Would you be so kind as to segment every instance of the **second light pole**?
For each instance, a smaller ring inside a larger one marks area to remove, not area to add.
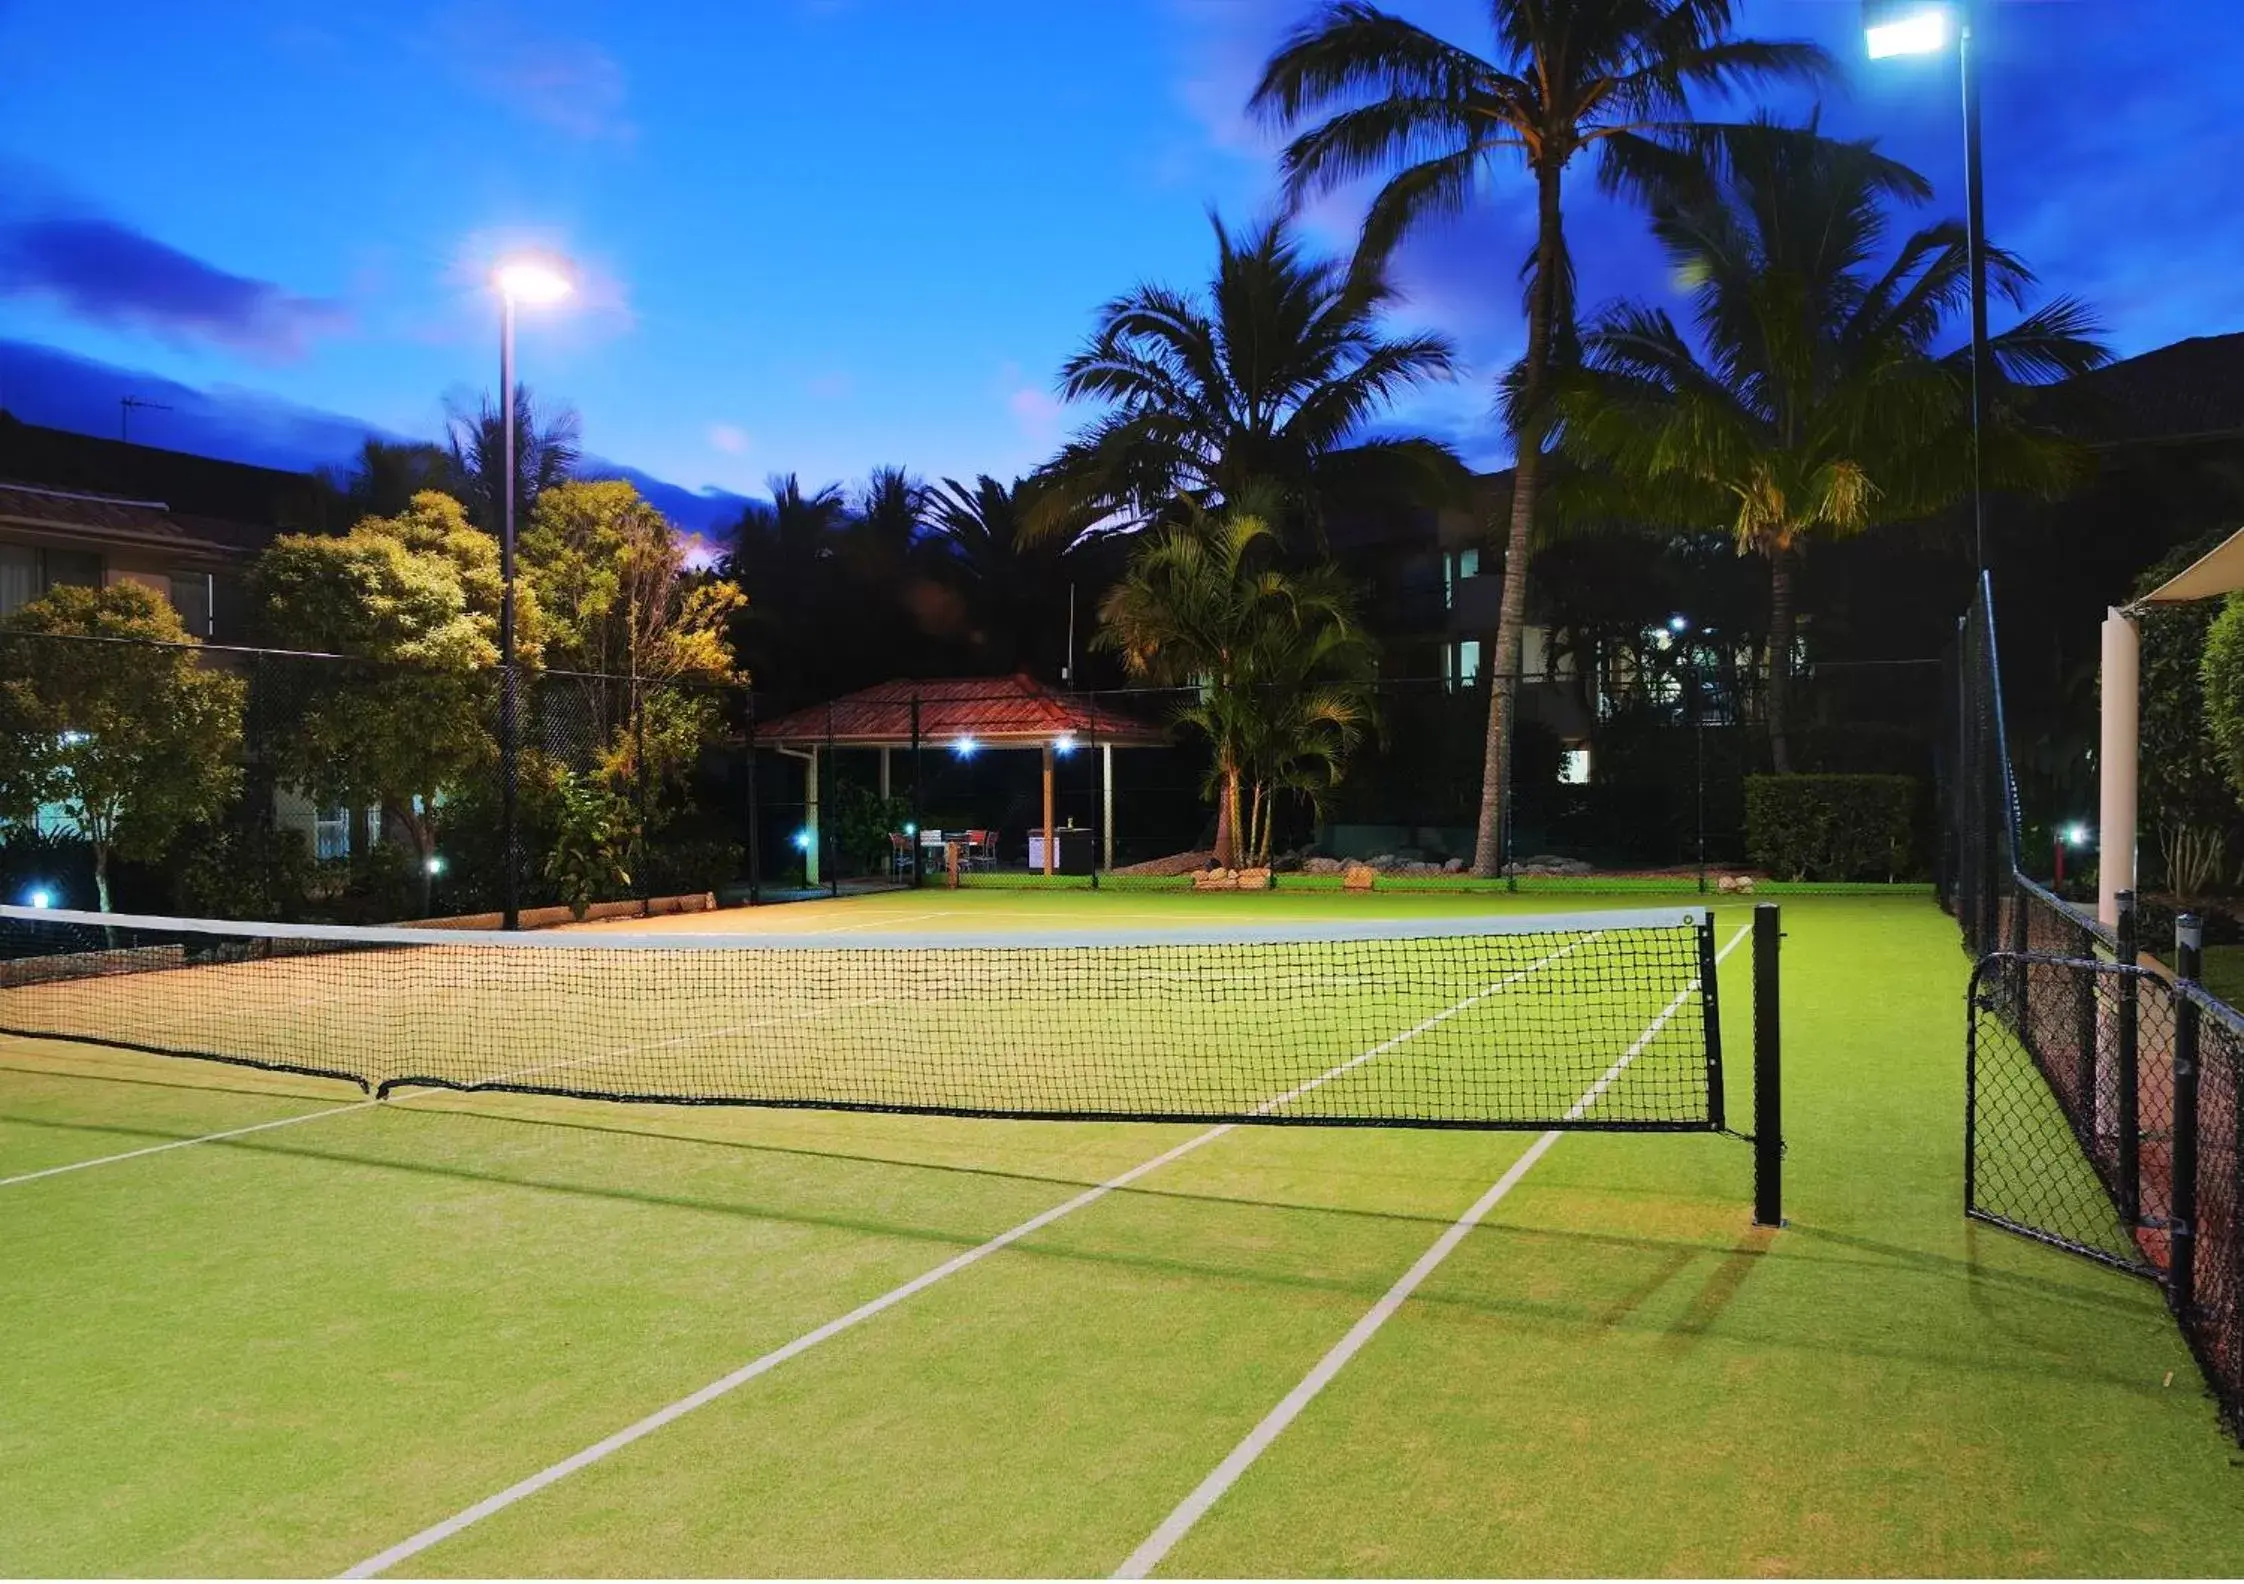
[[[502,929],[518,930],[521,857],[518,822],[519,697],[516,646],[516,521],[518,485],[514,345],[517,304],[539,305],[558,301],[572,290],[569,274],[557,260],[525,255],[504,261],[493,274],[501,299],[500,393],[502,453],[500,657],[501,897]]]

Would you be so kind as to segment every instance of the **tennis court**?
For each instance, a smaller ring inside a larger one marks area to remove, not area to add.
[[[355,1083],[48,1039],[0,1045],[0,1325],[0,1571],[19,1573],[734,1574],[2244,1572],[2244,1481],[2155,1290],[1965,1222],[1959,1212],[1961,953],[1928,898],[1786,899],[1787,1217],[1781,1232],[1751,1226],[1752,1152],[1710,1132],[1567,1133],[1057,1121],[609,1101],[405,1086],[376,1103]],[[485,1084],[556,1059],[625,1093],[647,1072],[785,1102],[813,1067],[849,1061],[865,1104],[936,1083],[946,1104],[992,1077],[957,1060],[974,1049],[1035,1054],[999,1092],[1039,1078],[1068,1103],[1213,1115],[1323,1079],[1297,1099],[1374,1122],[1427,1106],[1601,1104],[1655,1118],[1687,1111],[1694,956],[1616,956],[1620,931],[1502,934],[1416,979],[1378,950],[1231,974],[1232,1006],[1142,942],[1088,949],[1101,968],[1058,1000],[1004,994],[1002,950],[965,945],[933,982],[871,976],[852,936],[1025,937],[1287,928],[1290,934],[1489,912],[1491,898],[920,893],[712,917],[717,926],[832,937],[801,962],[854,966],[807,992],[801,972],[749,984],[697,971],[691,1041],[619,1010],[612,1030],[585,1011],[680,995],[643,956],[552,948],[596,977],[556,996],[553,965],[510,985],[410,978],[396,953],[205,963],[4,993],[95,996],[72,1013],[357,1064],[416,1054],[421,1075]],[[1729,1126],[1751,1128],[1749,954],[1732,949],[1718,968]],[[1564,1070],[1455,1086],[1456,1053],[1527,1026]],[[1715,948],[1738,941],[1748,909],[1715,909]],[[1569,897],[1566,911],[1644,909],[1645,901]],[[880,1038],[917,1062],[866,1063]]]

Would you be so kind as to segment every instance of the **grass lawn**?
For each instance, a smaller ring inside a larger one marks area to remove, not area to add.
[[[1087,1574],[1112,1572],[1535,1141],[1530,1134],[1032,1123],[423,1093],[371,1106],[351,1086],[25,1039],[0,1043],[0,1180],[292,1117],[233,1137],[1,1185],[0,1574],[333,1573],[360,1563],[1166,1150],[1192,1148],[396,1564],[394,1574]],[[1750,1150],[1724,1136],[1573,1134],[1555,1143],[1166,1554],[1166,1574],[2244,1574],[2244,1472],[2152,1287],[1964,1221],[1960,1211],[1962,956],[1951,924],[1923,897],[1786,897],[1787,1227],[1750,1227]],[[1645,906],[1644,897],[972,892],[887,896],[715,917],[725,928],[1014,930]],[[1750,964],[1742,948],[1721,969],[1732,1125],[1749,1128]],[[1722,904],[1717,938],[1730,939],[1748,908]]]

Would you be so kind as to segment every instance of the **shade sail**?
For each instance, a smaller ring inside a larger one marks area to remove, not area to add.
[[[761,724],[756,737],[766,746],[876,748],[910,747],[914,740],[914,704],[917,700],[917,741],[930,747],[967,738],[989,747],[1033,747],[1071,736],[1082,743],[1132,747],[1161,746],[1170,740],[1165,730],[1080,697],[1059,692],[1024,674],[1014,676],[891,681]]]
[[[2244,529],[2240,529],[2183,571],[2131,605],[2131,609],[2143,606],[2184,604],[2223,596],[2244,588]]]

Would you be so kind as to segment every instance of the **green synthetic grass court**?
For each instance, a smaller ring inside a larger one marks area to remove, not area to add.
[[[1454,1249],[1196,1520],[1158,1565],[1162,1573],[2244,1573],[2244,1475],[2153,1288],[1964,1221],[1959,1211],[1962,958],[1949,920],[1916,898],[1786,898],[1787,1228],[1749,1227],[1750,1152],[1723,1137],[1567,1135],[1518,1173],[1535,1135],[1240,1127],[1192,1147],[397,1563],[405,1574],[1105,1574],[1128,1559],[1442,1238]],[[0,1573],[332,1573],[361,1564],[1209,1130],[649,1106],[438,1092],[372,1106],[350,1087],[51,1042],[0,1046],[0,1491]],[[1184,895],[918,893],[723,916],[726,928],[1041,928],[1489,911],[1489,896]],[[1733,1123],[1748,1127],[1749,953],[1721,970]],[[1509,1172],[1517,1183],[1469,1233],[1453,1224]],[[1717,938],[1733,936],[1748,908],[1721,905]]]

